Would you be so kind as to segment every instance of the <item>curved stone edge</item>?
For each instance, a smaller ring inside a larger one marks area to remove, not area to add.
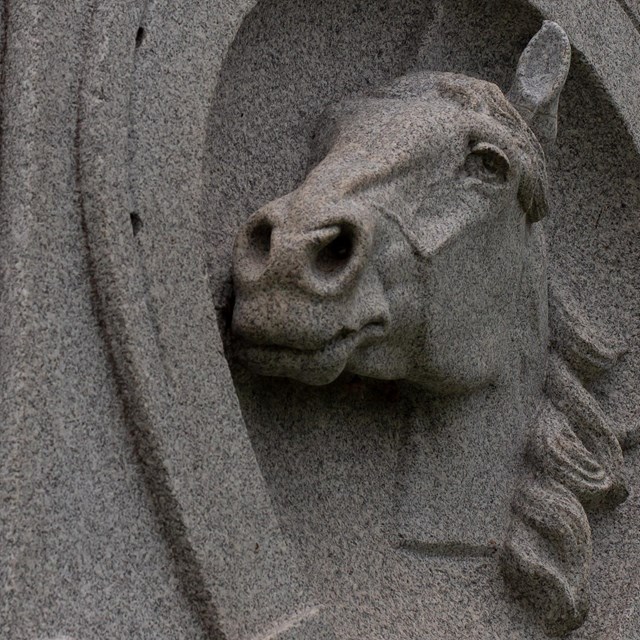
[[[158,637],[182,630],[185,636],[200,638],[203,632],[179,590],[165,543],[149,503],[124,422],[123,413],[95,310],[90,268],[77,198],[75,175],[78,83],[82,68],[83,33],[92,9],[89,3],[24,3],[19,0],[5,0],[6,47],[0,90],[5,108],[2,115],[0,190],[0,259],[2,275],[0,306],[0,636],[19,640],[64,635],[92,640],[99,637],[129,637],[131,627]]]
[[[268,629],[306,628],[305,637],[332,637],[317,618],[320,610],[310,604],[308,592],[270,505],[270,500],[243,423],[213,319],[215,315],[205,281],[203,257],[192,245],[194,230],[186,221],[169,230],[157,226],[153,237],[154,261],[143,240],[135,241],[130,214],[141,212],[148,229],[154,227],[141,201],[148,195],[162,210],[162,200],[149,182],[137,200],[132,197],[129,142],[132,87],[136,87],[133,52],[143,10],[132,11],[129,2],[100,3],[94,15],[81,94],[78,131],[81,203],[102,317],[125,405],[163,528],[173,550],[183,585],[210,636],[234,639],[272,637]],[[161,34],[174,64],[180,64],[180,54],[199,43],[194,34],[204,25],[225,21],[224,8],[214,3],[192,3],[171,10],[184,19],[166,21],[176,32]],[[179,295],[159,299],[150,309],[146,278],[153,288],[163,285],[176,293],[185,284],[192,299],[207,303],[190,305],[189,329],[201,335],[197,345],[185,335],[185,308]],[[161,104],[185,100],[160,82]],[[176,177],[166,167],[161,179],[175,191]],[[151,119],[150,138],[165,139],[152,125],[167,121]],[[184,200],[167,204],[166,212],[173,217],[176,203],[184,212]],[[180,307],[177,316],[167,312],[173,301]],[[175,264],[176,252],[192,265]],[[208,100],[202,76],[196,84]],[[195,131],[206,123],[188,123]]]

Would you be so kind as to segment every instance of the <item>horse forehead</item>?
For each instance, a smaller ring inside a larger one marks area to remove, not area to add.
[[[375,100],[353,109],[339,125],[339,132],[325,157],[308,175],[299,196],[306,197],[321,189],[326,196],[341,197],[381,181],[388,182],[400,171],[408,171],[419,165],[436,173],[453,164],[458,164],[467,148],[469,133],[480,128],[478,114],[465,112],[444,99],[422,100]]]
[[[460,154],[466,151],[471,140],[492,142],[508,153],[518,136],[516,119],[512,122],[504,115],[509,111],[505,105],[505,114],[495,114],[496,109],[478,99],[472,108],[435,93],[417,98],[399,99],[366,99],[350,104],[337,118],[331,144],[328,149],[328,155],[335,159],[341,159],[347,171],[349,160],[357,164],[364,159],[372,160],[387,165],[402,163],[411,163],[412,159],[424,161],[433,158],[440,165],[457,161]]]
[[[479,115],[472,111],[466,111],[450,101],[434,96],[429,98],[398,100],[399,99],[379,99],[362,101],[340,126],[340,133],[336,141],[338,145],[343,141],[347,141],[354,145],[358,144],[367,149],[385,147],[410,149],[416,147],[434,145],[451,140],[471,127]]]

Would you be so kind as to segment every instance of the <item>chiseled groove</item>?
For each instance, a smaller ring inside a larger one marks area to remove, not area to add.
[[[297,626],[302,622],[319,614],[321,610],[322,606],[314,606],[305,609],[298,613],[291,615],[275,624],[266,634],[260,634],[251,639],[254,640],[278,640],[278,637]]]
[[[104,141],[104,132],[100,126],[109,102],[102,94],[99,74],[90,72],[102,63],[102,50],[91,46],[93,42],[102,42],[117,8],[139,9],[129,20],[132,34],[139,24],[144,0],[134,3],[117,0],[111,4],[93,0],[85,44],[86,58],[85,69],[79,83],[76,143],[77,188],[92,272],[92,284],[108,355],[120,393],[127,423],[131,428],[137,454],[142,464],[143,476],[152,496],[160,527],[168,543],[181,588],[208,636],[217,639],[225,637],[211,591],[211,581],[205,572],[185,522],[183,505],[173,489],[171,474],[166,462],[166,429],[158,429],[159,425],[171,420],[172,394],[160,354],[151,316],[144,300],[142,279],[130,275],[145,273],[137,253],[134,249],[130,224],[116,213],[132,211],[123,177],[98,168]],[[121,38],[108,39],[113,64],[107,71],[113,74],[121,47],[128,47],[126,32]],[[132,74],[134,61],[123,58],[118,72]]]
[[[634,26],[639,33],[640,31],[640,15],[635,12],[629,5],[628,0],[616,0],[617,3],[625,13]]]
[[[460,542],[429,543],[418,540],[403,540],[399,545],[399,549],[426,556],[450,558],[461,558],[490,557],[495,555],[498,551],[498,547],[489,545],[477,545]]]

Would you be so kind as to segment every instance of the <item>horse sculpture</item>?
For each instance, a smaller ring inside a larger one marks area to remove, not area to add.
[[[240,230],[234,252],[233,278],[236,298],[232,322],[239,357],[256,373],[288,377],[313,385],[329,384],[345,371],[367,378],[405,380],[424,389],[425,398],[467,397],[475,390],[490,387],[515,389],[511,397],[524,397],[523,428],[527,430],[529,467],[516,494],[501,557],[505,575],[540,611],[548,632],[559,636],[581,625],[587,613],[591,541],[585,509],[620,503],[626,496],[622,473],[622,452],[616,432],[581,381],[614,363],[619,354],[589,335],[560,295],[549,298],[542,220],[548,209],[544,146],[555,139],[558,100],[568,72],[571,47],[561,27],[547,21],[522,54],[513,87],[507,97],[493,84],[461,75],[425,72],[406,75],[388,86],[328,108],[315,141],[311,170],[298,189],[262,207]]]

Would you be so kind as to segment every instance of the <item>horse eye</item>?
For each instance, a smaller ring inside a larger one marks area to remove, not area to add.
[[[497,147],[488,143],[477,143],[472,144],[471,151],[468,155],[465,161],[465,172],[470,176],[488,182],[504,182],[507,180],[510,168],[509,160],[503,151]]]

